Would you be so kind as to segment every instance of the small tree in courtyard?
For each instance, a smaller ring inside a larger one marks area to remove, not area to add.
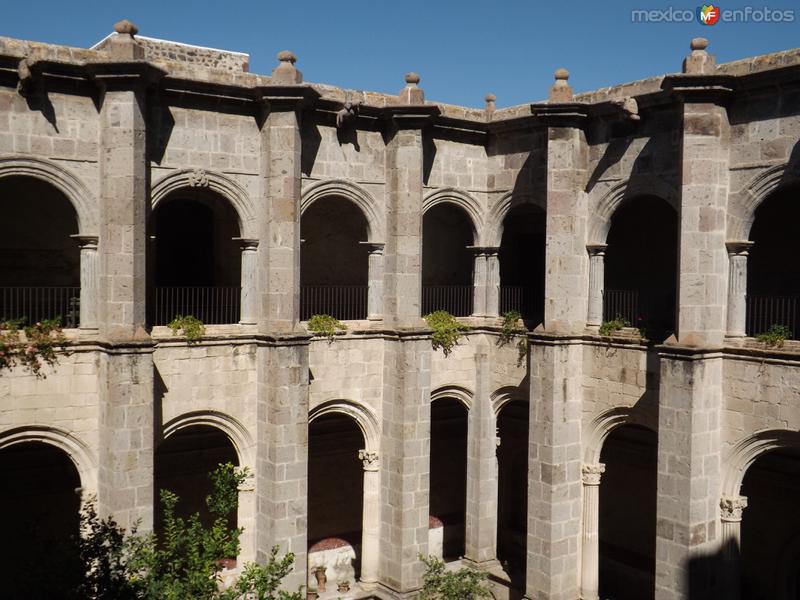
[[[487,574],[467,567],[462,568],[456,571],[446,569],[445,563],[438,558],[430,556],[426,557],[420,556],[420,560],[425,564],[426,570],[423,576],[423,586],[420,596],[421,600],[479,600],[485,598],[493,598],[487,584],[486,585]]]

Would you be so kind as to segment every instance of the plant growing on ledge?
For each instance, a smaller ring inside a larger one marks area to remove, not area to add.
[[[458,339],[462,332],[468,330],[468,326],[461,323],[452,315],[448,312],[443,310],[438,310],[428,314],[423,317],[429,327],[432,331],[432,346],[434,350],[441,348],[445,356],[449,355],[458,343]]]
[[[191,342],[199,340],[205,333],[205,327],[202,321],[191,315],[177,315],[168,325],[174,335],[178,335],[182,331],[187,340]]]
[[[346,330],[347,326],[331,315],[323,314],[313,314],[308,322],[308,328],[314,335],[326,337],[329,343],[333,343],[337,330],[342,331]]]
[[[791,339],[792,332],[790,328],[784,325],[774,324],[768,329],[768,331],[757,336],[757,340],[770,347],[782,347],[786,339]]]
[[[423,576],[423,587],[420,594],[421,600],[478,600],[493,597],[486,583],[488,573],[465,567],[455,571],[447,570],[444,562],[436,557],[419,555],[420,560],[426,565],[426,570]]]
[[[517,341],[516,344],[518,352],[517,365],[519,368],[523,363],[528,354],[527,329],[519,324],[521,319],[521,312],[514,310],[510,310],[501,315],[502,322],[498,345],[503,346],[512,342],[516,337]]]
[[[610,336],[626,327],[630,327],[630,322],[621,315],[618,314],[613,320],[603,322],[599,328],[599,335],[606,337],[610,337]]]
[[[24,326],[25,319],[0,321],[0,371],[20,366],[27,370],[38,378],[46,378],[45,374],[41,370],[44,365],[55,365],[58,361],[57,349],[64,350],[66,342],[60,323],[60,319],[43,320],[29,326]]]

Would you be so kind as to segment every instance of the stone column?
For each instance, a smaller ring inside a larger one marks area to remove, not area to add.
[[[735,241],[726,243],[729,260],[727,315],[727,337],[746,337],[746,301],[747,279],[747,256],[754,242],[746,241]]]
[[[361,242],[367,246],[369,254],[368,259],[368,297],[367,318],[370,320],[383,320],[384,292],[383,294],[384,282],[384,243],[372,242]]]
[[[490,318],[499,316],[500,282],[499,248],[495,247],[486,247],[486,305],[485,316]]]
[[[96,331],[98,327],[97,312],[99,298],[98,281],[98,236],[73,235],[72,237],[80,246],[80,329],[90,331]]]
[[[588,305],[587,326],[592,327],[598,327],[602,324],[603,318],[604,267],[604,258],[607,245],[603,244],[587,245],[589,256],[589,290]]]
[[[240,539],[240,553],[238,557],[237,566],[241,567],[246,563],[255,561],[256,557],[256,516],[255,473],[251,470],[248,476],[240,486],[239,485],[237,520],[239,527],[243,528],[243,532]]]
[[[603,463],[583,465],[582,471],[583,477],[582,547],[581,574],[581,600],[598,600],[599,570],[599,487],[602,473],[606,470]]]
[[[741,523],[743,510],[747,507],[747,498],[742,496],[736,497],[723,497],[720,502],[722,531],[721,536],[723,563],[723,597],[727,600],[739,600],[741,592]]]
[[[486,316],[487,284],[487,256],[484,248],[474,247],[467,247],[473,251],[474,260],[473,275],[473,316],[480,317]]]
[[[258,269],[258,258],[257,254],[258,244],[258,239],[234,238],[235,241],[241,242],[241,289],[240,324],[247,325],[258,324],[258,283],[257,279]]]
[[[373,451],[360,450],[358,456],[363,463],[364,470],[363,483],[363,499],[361,565],[361,573],[360,582],[363,589],[370,590],[376,587],[379,576],[380,534],[380,466],[378,453]]]

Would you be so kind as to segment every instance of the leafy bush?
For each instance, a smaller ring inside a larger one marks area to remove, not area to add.
[[[606,337],[610,336],[614,333],[621,330],[626,327],[630,327],[630,322],[621,315],[618,314],[613,320],[603,322],[600,326],[599,331],[600,335]]]
[[[456,571],[447,571],[444,562],[437,558],[420,556],[420,560],[425,564],[426,570],[423,576],[423,587],[420,594],[420,600],[478,600],[484,598],[492,598],[489,588],[486,584],[487,574],[470,568],[464,567]]]
[[[308,322],[308,329],[316,335],[326,337],[330,343],[332,343],[337,330],[345,331],[347,326],[334,317],[326,314],[313,314]]]
[[[205,327],[202,321],[191,315],[177,315],[168,325],[174,335],[178,335],[181,330],[188,341],[195,341],[200,339],[205,333]]]
[[[523,364],[527,356],[528,351],[527,334],[527,329],[519,324],[521,319],[520,311],[512,310],[506,312],[501,315],[502,321],[500,336],[498,340],[498,345],[503,346],[511,342],[516,339],[516,344],[518,352],[517,365],[519,367]]]
[[[428,314],[423,317],[432,331],[432,346],[434,350],[441,348],[445,356],[449,355],[458,343],[458,339],[463,331],[468,330],[469,327],[457,321],[455,317],[448,312],[443,310],[439,310]]]
[[[44,320],[25,327],[25,318],[0,322],[0,371],[20,366],[40,378],[44,378],[45,374],[41,370],[44,365],[55,365],[58,361],[57,349],[64,350],[66,346],[66,339],[61,328],[59,319]]]
[[[786,339],[791,339],[792,332],[790,328],[784,325],[773,324],[768,331],[757,336],[758,341],[765,343],[766,346],[782,347]]]

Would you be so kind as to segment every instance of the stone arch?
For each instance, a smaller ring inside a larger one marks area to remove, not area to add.
[[[537,202],[535,195],[528,193],[523,194],[511,191],[505,194],[494,204],[489,212],[484,229],[481,245],[492,247],[499,247],[502,241],[505,218],[512,209],[519,205],[529,204],[537,207],[546,212],[546,205],[541,202]]]
[[[468,216],[472,225],[473,231],[473,245],[480,245],[482,234],[484,228],[483,217],[483,210],[478,200],[469,194],[453,188],[444,188],[435,191],[424,197],[422,203],[422,211],[423,215],[430,209],[437,205],[444,204],[448,204],[456,206],[464,210]]]
[[[744,477],[749,467],[761,456],[768,451],[785,448],[800,449],[800,431],[780,430],[773,429],[757,432],[735,443],[728,453],[727,459],[722,463],[727,466],[723,474],[722,489],[723,496],[729,496],[734,497],[739,495]]]
[[[645,428],[657,434],[658,430],[657,416],[629,407],[617,407],[608,410],[596,416],[590,423],[588,429],[587,443],[584,449],[584,463],[589,464],[595,464],[599,462],[604,442],[615,429],[625,425],[637,425]]]
[[[324,415],[336,413],[345,415],[353,419],[361,431],[365,445],[365,450],[378,452],[380,448],[380,424],[372,409],[364,405],[349,400],[335,399],[320,403],[309,410],[309,424],[317,418]]]
[[[182,169],[171,173],[162,178],[152,186],[151,195],[151,205],[153,209],[170,194],[178,190],[197,188],[209,190],[226,199],[234,209],[238,217],[240,234],[241,238],[257,238],[254,209],[247,192],[241,185],[225,175],[216,172],[197,169]]]
[[[55,162],[39,158],[13,157],[0,157],[0,178],[15,176],[27,176],[41,180],[53,186],[66,196],[76,213],[78,222],[79,234],[85,236],[97,236],[99,232],[99,219],[97,213],[98,202],[85,184],[70,171]]]
[[[230,440],[239,458],[240,465],[255,468],[255,445],[252,437],[246,427],[239,421],[233,417],[217,411],[196,411],[183,414],[169,421],[163,426],[162,435],[162,441],[168,438],[183,429],[194,426],[210,426],[223,432]]]
[[[729,235],[729,239],[738,240],[747,240],[755,220],[756,211],[764,201],[781,187],[799,182],[800,176],[791,171],[787,163],[782,163],[762,171],[753,177],[744,188],[745,191],[741,218],[736,220]]]
[[[453,398],[459,401],[465,408],[468,412],[471,410],[473,402],[473,393],[468,389],[462,386],[456,385],[445,385],[447,386],[442,386],[431,392],[431,403],[437,400],[445,398]]]
[[[605,244],[611,225],[613,215],[622,204],[637,196],[649,196],[661,198],[678,212],[680,204],[678,191],[671,185],[659,177],[650,177],[646,179],[628,179],[621,182],[611,188],[600,198],[594,211],[590,214],[589,235],[588,239],[591,244]]]
[[[315,183],[303,190],[301,200],[301,215],[315,202],[325,197],[335,196],[347,199],[354,204],[361,210],[367,221],[367,234],[369,242],[381,242],[384,231],[383,217],[380,209],[376,201],[366,190],[351,182],[339,179],[331,179]]]
[[[19,427],[0,433],[0,450],[18,444],[30,442],[41,442],[55,447],[63,451],[75,465],[79,475],[82,488],[89,493],[97,492],[97,462],[94,454],[85,442],[67,431],[56,427],[31,425],[31,426]]]
[[[505,406],[510,403],[516,401],[528,403],[528,398],[518,386],[505,386],[492,393],[491,398],[491,402],[495,417],[497,417]]]

